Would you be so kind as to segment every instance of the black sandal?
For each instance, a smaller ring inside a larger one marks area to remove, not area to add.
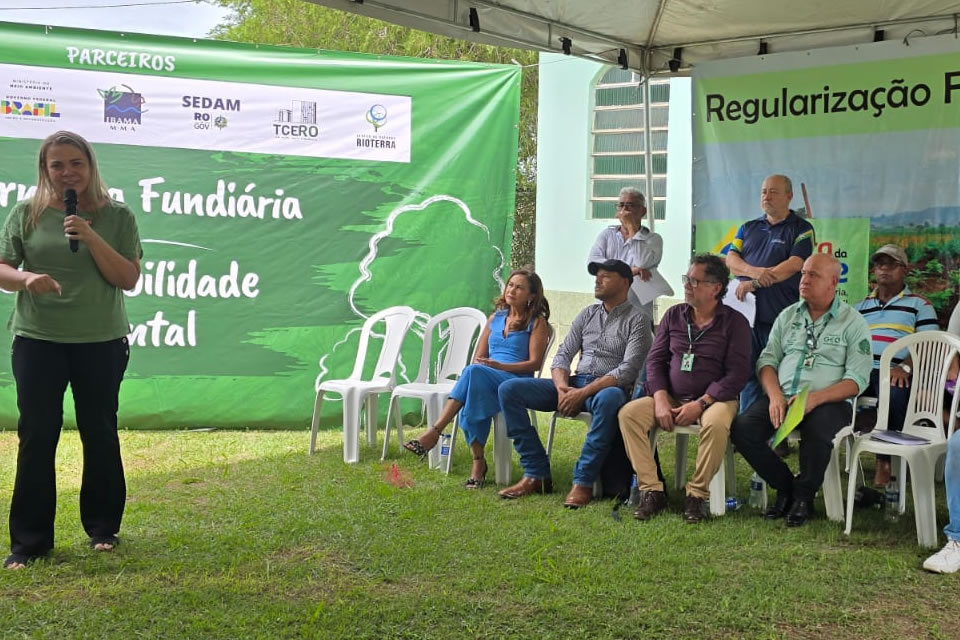
[[[3,569],[17,569],[24,568],[38,558],[40,556],[34,556],[18,553],[12,553],[7,556],[3,563]],[[13,565],[24,565],[21,567],[13,567]]]
[[[482,489],[484,485],[488,469],[488,465],[483,457],[475,457],[474,460],[484,460],[484,466],[482,475],[478,478],[472,476],[467,479],[465,483],[465,489]]]
[[[90,538],[88,545],[92,550],[100,552],[110,552],[116,549],[116,548],[120,543],[119,539],[113,535],[108,536],[94,536]],[[97,545],[110,545],[109,548],[97,549]]]
[[[442,437],[443,431],[434,426],[429,429],[436,431],[438,435],[437,442],[429,448],[427,448],[417,439],[411,440],[405,443],[403,447],[418,457],[421,462],[425,459],[429,451],[436,447]]]

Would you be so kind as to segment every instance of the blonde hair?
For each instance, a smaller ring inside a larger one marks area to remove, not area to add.
[[[38,155],[38,165],[37,188],[31,199],[28,227],[35,227],[43,211],[58,197],[49,178],[46,166],[49,149],[56,145],[71,145],[83,152],[87,159],[90,169],[90,176],[86,192],[89,199],[99,204],[106,203],[110,199],[108,191],[100,176],[96,159],[92,146],[82,137],[75,133],[67,131],[58,131],[47,137],[41,145]]]

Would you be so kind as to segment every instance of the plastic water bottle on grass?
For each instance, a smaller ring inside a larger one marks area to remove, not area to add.
[[[750,493],[748,503],[750,507],[757,509],[763,508],[765,490],[762,478],[755,471],[750,480]]]
[[[895,523],[899,521],[900,517],[899,502],[900,502],[899,485],[896,476],[891,476],[886,486],[884,503],[885,501],[884,518],[887,522]]]
[[[439,447],[440,447],[439,466],[440,469],[445,469],[450,454],[451,440],[451,434],[443,433],[440,438]]]
[[[635,507],[640,505],[641,500],[641,496],[640,491],[638,485],[638,481],[635,473],[632,478],[629,497],[628,504]]]

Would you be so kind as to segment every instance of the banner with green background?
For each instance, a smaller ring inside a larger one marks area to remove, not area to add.
[[[791,208],[812,221],[817,233],[818,251],[830,251],[844,264],[846,280],[840,289],[853,304],[869,291],[868,255],[888,242],[903,247],[911,263],[906,285],[932,301],[943,325],[956,303],[960,277],[960,63],[960,49],[954,36],[922,37],[918,33],[907,42],[885,42],[785,54],[777,54],[699,64],[694,71],[694,138],[693,201],[698,249],[715,250],[733,226],[761,215],[760,191],[764,176],[783,173],[792,179],[794,192]]]
[[[127,298],[133,350],[120,401],[122,426],[148,428],[192,426],[304,427],[310,422],[315,380],[346,377],[353,367],[359,327],[367,316],[391,305],[408,305],[420,312],[417,328],[431,315],[456,305],[489,309],[508,264],[514,203],[520,76],[519,67],[397,58],[0,23],[0,214],[32,192],[39,141],[58,129],[74,130],[93,142],[105,182],[136,214],[145,252],[140,282]],[[16,425],[16,396],[8,359],[0,362],[0,428]],[[400,377],[414,377],[421,344],[415,330],[405,343]],[[8,316],[14,296],[1,295],[0,314]],[[324,422],[340,424],[335,404]],[[73,418],[67,393],[66,422]]]

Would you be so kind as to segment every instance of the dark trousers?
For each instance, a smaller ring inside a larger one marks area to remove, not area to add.
[[[9,519],[12,553],[34,556],[45,554],[54,547],[54,523],[56,506],[55,453],[63,422],[63,399],[67,384],[71,386],[76,412],[76,420],[83,450],[83,468],[80,501],[81,522],[90,537],[115,535],[120,527],[126,497],[124,476],[117,431],[118,392],[129,358],[129,349],[126,337],[106,342],[77,344],[57,343],[16,336],[13,343],[12,363],[17,389],[19,415],[17,468]]]
[[[851,416],[851,405],[846,402],[835,402],[818,406],[806,416],[796,428],[802,435],[799,448],[799,473],[795,478],[787,465],[770,447],[768,443],[775,431],[769,419],[769,399],[764,395],[733,420],[730,437],[735,447],[759,475],[773,488],[793,494],[796,498],[811,500],[822,484],[833,448],[833,438],[840,429],[849,424]]]

